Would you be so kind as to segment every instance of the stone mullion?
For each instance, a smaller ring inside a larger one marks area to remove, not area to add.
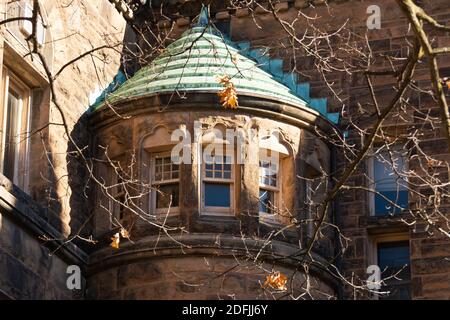
[[[180,218],[184,227],[189,231],[192,227],[192,223],[199,214],[199,199],[200,195],[199,188],[199,183],[200,173],[198,169],[198,158],[200,145],[195,143],[191,143],[190,163],[184,163],[180,165],[180,188],[179,192],[180,196]],[[194,137],[194,124],[189,122],[187,129],[191,137]]]
[[[242,160],[243,164],[238,164],[240,171],[240,181],[236,181],[236,187],[239,186],[240,190],[238,190],[239,195],[238,214],[242,222],[243,231],[248,235],[252,235],[256,234],[259,226],[259,167],[258,163],[259,147],[257,141],[250,141],[242,145]]]

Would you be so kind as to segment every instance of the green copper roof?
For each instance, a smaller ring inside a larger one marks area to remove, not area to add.
[[[202,91],[216,93],[224,88],[217,78],[228,75],[236,88],[238,96],[248,94],[252,95],[256,94],[265,97],[302,106],[307,106],[321,113],[329,119],[326,109],[326,99],[309,99],[309,83],[307,89],[307,96],[298,94],[296,88],[304,91],[305,87],[292,80],[293,75],[281,72],[282,60],[263,57],[259,54],[255,57],[255,50],[241,50],[238,45],[226,39],[219,33],[214,31],[207,23],[207,17],[203,9],[197,25],[183,33],[181,37],[165,48],[164,52],[149,65],[141,69],[132,77],[119,86],[114,85],[114,91],[106,92],[90,110],[100,109],[104,104],[104,97],[108,103],[119,103],[125,100],[154,95],[159,93],[188,92]],[[278,71],[278,75],[271,71],[273,66]],[[266,69],[262,65],[266,62]]]
[[[219,36],[208,32],[203,32],[205,28],[195,27],[184,33],[181,37],[166,48],[164,53],[159,56],[148,66],[144,67],[115,91],[108,96],[106,100],[110,103],[114,103],[131,98],[148,96],[153,94],[180,91],[206,91],[217,92],[225,87],[216,80],[220,76],[229,75],[239,94],[252,93],[257,93],[280,100],[302,105],[306,105],[305,101],[290,93],[290,89],[277,81],[268,73],[259,68],[256,62],[240,54],[239,50],[229,44]],[[97,108],[103,105],[98,103]]]

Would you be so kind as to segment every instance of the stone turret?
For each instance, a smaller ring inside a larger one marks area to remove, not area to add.
[[[272,289],[262,285],[269,274],[279,272],[294,280],[287,286],[291,294],[299,294],[305,277],[304,270],[299,270],[311,228],[300,222],[312,219],[313,211],[307,204],[310,198],[318,200],[324,192],[310,193],[311,186],[302,177],[315,177],[318,172],[330,172],[330,150],[323,138],[332,133],[334,124],[293,90],[284,84],[268,69],[264,70],[250,54],[215,30],[208,22],[208,14],[204,8],[197,24],[166,48],[163,53],[112,92],[106,92],[105,97],[90,109],[90,123],[95,133],[94,145],[102,145],[97,158],[104,160],[95,170],[105,179],[106,190],[97,190],[94,228],[96,238],[109,237],[123,227],[131,233],[131,241],[122,240],[119,249],[105,247],[91,254],[88,295],[97,298],[224,298],[233,296],[237,298],[265,298]],[[335,296],[335,286],[329,275],[319,268],[312,268],[309,275],[325,295]],[[238,98],[238,108],[228,108],[218,96],[231,86]],[[314,259],[322,261],[322,254],[331,254],[332,242],[326,242],[320,251],[313,252]]]

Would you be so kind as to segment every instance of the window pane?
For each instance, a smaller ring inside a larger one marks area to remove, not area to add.
[[[382,279],[396,274],[397,279],[393,278],[385,280],[386,286],[381,288],[382,291],[391,291],[388,296],[383,295],[381,299],[410,299],[410,287],[409,283],[410,279],[410,256],[409,241],[399,241],[401,242],[379,243],[378,246],[378,264],[382,272]]]
[[[230,207],[230,184],[223,184],[205,183],[205,206],[218,207]]]
[[[259,201],[260,199],[259,206],[259,211],[271,214],[273,213],[274,199],[274,192],[261,189],[260,188],[259,195]]]
[[[384,152],[378,157],[374,159],[374,174],[375,190],[383,195],[391,201],[404,208],[408,208],[408,195],[406,183],[403,179],[396,174],[393,167],[388,153]],[[375,215],[400,214],[401,210],[392,205],[381,196],[375,193]],[[404,165],[405,157],[398,151],[394,151],[392,155],[395,168],[400,173],[404,172],[405,168],[405,163]]]
[[[405,182],[396,174],[392,165],[391,160],[388,153],[384,152],[378,157],[374,157],[374,180],[377,186],[377,189],[384,190],[394,190],[398,188],[405,189],[405,186],[401,186],[400,184],[405,184]],[[392,152],[393,159],[397,172],[401,173],[405,171],[404,162],[404,156],[399,152]]]
[[[158,187],[158,191],[155,190],[156,194],[156,208],[163,208],[174,207],[178,207],[179,203],[179,187],[178,183],[176,183],[172,184],[162,185]]]
[[[260,184],[266,186],[277,187],[278,166],[274,163],[271,162],[273,161],[264,160],[260,160],[259,164],[260,168],[259,170],[260,180]]]
[[[170,157],[158,158],[160,157],[156,158],[155,159],[155,176],[153,177],[153,181],[159,182],[161,181],[165,181],[173,179],[178,179],[179,175],[179,165],[173,164],[172,165],[171,159]]]
[[[277,185],[276,177],[271,179],[270,180],[270,186],[276,187]]]
[[[211,166],[214,162],[214,157],[208,154],[207,153],[204,157],[204,159],[206,164],[211,164]]]
[[[379,243],[378,246],[378,263],[380,268],[383,269],[386,267],[397,267],[402,266],[410,263],[409,242],[407,241],[403,241],[399,242]]]
[[[17,157],[18,149],[18,137],[20,128],[21,116],[21,101],[20,95],[16,93],[10,89],[8,93],[8,99],[7,104],[5,128],[4,127],[5,137],[5,150],[4,157],[3,170],[4,175],[10,179],[14,182],[14,177],[18,159]]]
[[[231,161],[231,157],[220,155],[214,155],[209,157],[214,162],[212,163],[205,163],[204,169],[205,171],[205,177],[208,178],[221,179],[219,180],[226,179],[231,179],[231,171],[232,169],[231,164],[226,164],[227,161]]]
[[[402,213],[400,209],[392,205],[384,198],[380,194],[375,194],[375,214],[380,216],[390,214],[397,214]],[[381,194],[390,200],[403,208],[408,208],[408,192],[404,190],[397,191],[377,191]]]

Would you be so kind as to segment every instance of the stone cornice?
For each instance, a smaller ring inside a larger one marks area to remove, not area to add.
[[[249,114],[287,123],[306,129],[315,134],[319,132],[325,136],[331,136],[340,130],[318,112],[309,108],[281,102],[254,94],[245,94],[239,95],[239,107],[234,110],[224,109],[221,105],[218,97],[216,93],[206,91],[204,92],[187,93],[180,97],[176,94],[158,94],[141,98],[129,99],[124,103],[117,105],[113,104],[100,110],[97,110],[87,115],[89,122],[91,128],[95,131],[123,120],[123,116],[133,116],[165,112],[174,112],[181,111],[185,112],[194,111],[228,112],[236,114]],[[117,116],[118,113],[122,117]]]
[[[92,253],[89,260],[88,276],[106,269],[139,261],[162,257],[186,257],[194,255],[201,256],[211,256],[230,257],[234,259],[237,256],[246,256],[248,253],[258,255],[259,259],[277,264],[296,268],[300,263],[304,263],[304,253],[295,245],[274,240],[268,245],[265,239],[260,239],[244,238],[225,234],[192,233],[181,236],[174,234],[173,239],[168,237],[151,236],[143,238],[133,243],[126,243],[118,250],[110,248],[105,248]],[[319,255],[312,253],[312,257],[315,261],[310,264],[310,272],[333,286],[337,288],[337,280],[324,266],[328,263]]]

